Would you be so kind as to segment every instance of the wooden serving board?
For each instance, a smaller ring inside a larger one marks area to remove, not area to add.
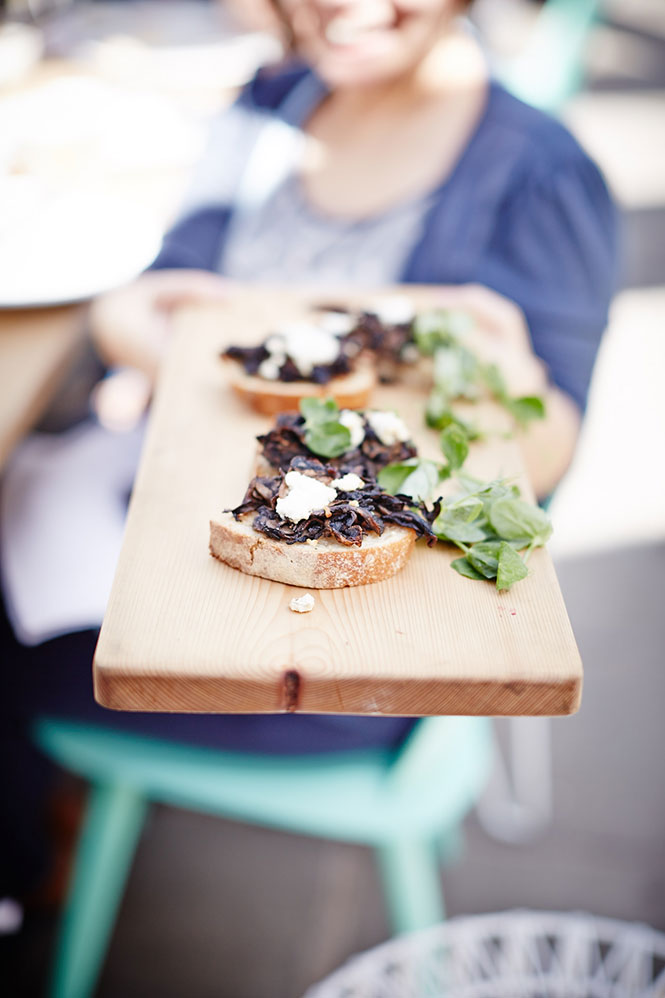
[[[209,520],[241,500],[251,476],[256,449],[254,437],[269,428],[270,419],[256,415],[231,393],[218,350],[231,342],[257,342],[277,321],[297,317],[308,304],[308,295],[255,288],[234,294],[228,305],[191,307],[180,313],[153,407],[142,461],[130,507],[125,540],[94,661],[95,693],[100,704],[115,709],[192,712],[301,712],[382,715],[557,715],[575,712],[580,702],[582,678],[581,663],[551,562],[545,550],[533,552],[530,576],[507,593],[498,593],[493,584],[469,581],[449,568],[458,553],[443,543],[431,549],[420,543],[405,569],[389,581],[354,588],[315,592],[315,610],[303,615],[289,611],[289,600],[305,590],[245,575],[211,558],[208,551]],[[438,458],[438,435],[423,426],[425,387],[422,373],[412,373],[408,384],[378,388],[373,405],[396,409],[408,423],[423,454]],[[482,476],[523,475],[518,445],[498,432],[473,448],[467,469]],[[500,410],[487,405],[478,416],[483,425],[505,426]],[[325,300],[365,303],[371,295],[326,295]],[[432,288],[408,292],[425,306],[433,300]],[[321,301],[321,296],[309,291],[309,301]]]

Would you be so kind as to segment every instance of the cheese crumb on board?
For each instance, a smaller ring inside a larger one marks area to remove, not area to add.
[[[297,613],[305,613],[309,612],[314,608],[315,600],[311,594],[307,593],[299,597],[292,598],[289,604],[290,610]]]

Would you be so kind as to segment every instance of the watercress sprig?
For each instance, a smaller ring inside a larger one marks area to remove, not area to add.
[[[489,392],[510,414],[520,426],[525,427],[533,420],[545,418],[545,405],[541,396],[533,395],[513,397],[508,391],[504,376],[496,364],[484,364],[462,340],[472,325],[469,315],[454,310],[434,309],[419,314],[415,320],[413,329],[415,342],[422,355],[433,357],[434,385],[426,406],[426,422],[435,428],[441,428],[456,418],[451,408],[452,402],[459,399],[476,402],[483,389]]]
[[[454,544],[463,552],[463,556],[452,562],[452,566],[459,574],[472,579],[495,579],[497,590],[506,590],[528,575],[527,562],[532,550],[545,544],[551,535],[552,527],[549,516],[545,511],[521,498],[518,487],[500,479],[489,483],[474,483],[477,488],[462,493],[461,497],[443,502],[441,512],[432,526],[438,538]]]
[[[392,494],[407,495],[417,501],[425,501],[433,494],[439,484],[461,468],[468,454],[468,442],[466,436],[460,428],[451,424],[441,433],[441,445],[446,459],[446,463],[416,457],[388,465],[379,472],[377,479],[380,486]]]
[[[533,395],[516,397],[510,396],[504,377],[496,364],[480,365],[480,376],[493,397],[509,412],[517,423],[524,429],[532,420],[543,419],[546,414],[545,405],[542,397]]]
[[[462,490],[457,496],[441,499],[441,509],[433,524],[433,530],[440,541],[455,545],[463,555],[452,562],[452,566],[460,575],[473,580],[496,580],[497,590],[506,590],[528,575],[527,561],[532,550],[546,543],[553,531],[547,512],[522,499],[518,486],[502,478],[485,483],[461,472],[455,477]],[[414,494],[406,490],[411,487],[424,499],[432,497],[443,476],[435,476],[436,462],[420,460],[400,465],[390,465],[382,470],[379,482],[387,491]],[[430,491],[423,496],[426,487]]]

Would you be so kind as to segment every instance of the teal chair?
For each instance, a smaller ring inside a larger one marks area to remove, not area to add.
[[[460,843],[460,823],[481,792],[488,776],[492,754],[491,732],[487,718],[453,717],[422,720],[398,753],[375,750],[314,757],[265,757],[186,746],[67,721],[46,719],[35,724],[36,743],[57,763],[89,780],[92,787],[57,945],[50,994],[55,998],[86,998],[94,992],[149,802],[154,801],[299,833],[370,845],[375,849],[392,926],[395,932],[419,929],[445,917],[438,863],[453,857]]]
[[[584,55],[589,35],[601,5],[600,0],[545,0],[523,51],[506,65],[498,68],[498,75],[504,85],[519,98],[543,110],[557,114],[565,102],[579,90],[583,77]]]

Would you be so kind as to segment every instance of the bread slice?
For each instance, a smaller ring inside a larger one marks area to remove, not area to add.
[[[340,408],[364,408],[368,405],[371,393],[376,383],[376,376],[373,366],[368,362],[360,361],[351,373],[333,379],[324,385],[306,381],[284,382],[268,380],[258,376],[246,374],[236,361],[228,360],[225,362],[230,365],[230,381],[235,392],[243,398],[259,412],[266,415],[272,415],[286,411],[298,411],[301,399],[310,397],[333,398]]]
[[[415,533],[410,529],[392,525],[387,527],[381,536],[373,534],[365,535],[361,546],[346,546],[330,538],[289,545],[282,541],[272,539],[253,529],[251,516],[237,522],[231,513],[223,513],[218,521],[210,521],[210,553],[221,561],[248,574],[300,587],[318,589],[330,589],[361,585],[380,581],[392,577],[406,564],[415,544]]]

